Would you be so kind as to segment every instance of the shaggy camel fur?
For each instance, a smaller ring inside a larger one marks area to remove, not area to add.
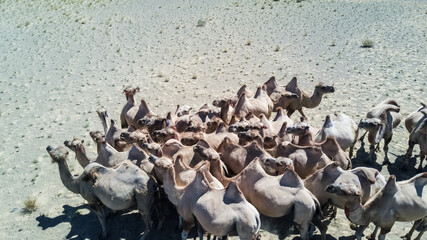
[[[333,86],[326,85],[320,81],[315,87],[315,89],[311,97],[310,97],[300,89],[297,83],[297,78],[295,77],[286,85],[285,89],[289,92],[296,94],[299,97],[288,100],[291,102],[287,108],[289,116],[293,114],[297,109],[300,112],[301,116],[306,117],[302,109],[304,107],[309,108],[313,108],[317,107],[320,103],[324,94],[333,93],[335,90]]]
[[[357,141],[358,137],[358,125],[348,116],[344,114],[340,113],[335,113],[335,118],[333,122],[328,114],[322,127],[316,134],[314,138],[314,142],[321,142],[325,140],[329,136],[334,136],[337,141],[341,147],[344,151],[349,148],[349,153],[350,159],[353,155],[353,148]]]
[[[154,199],[155,183],[146,173],[128,161],[123,162],[115,168],[107,168],[97,163],[92,163],[86,166],[84,173],[77,177],[73,177],[68,167],[67,160],[68,151],[63,147],[54,148],[49,145],[46,149],[54,162],[58,164],[61,180],[65,187],[74,193],[80,194],[87,201],[89,206],[96,214],[100,222],[102,229],[102,238],[107,239],[106,219],[107,211],[106,207],[115,210],[124,210],[136,205],[143,218],[145,225],[145,231],[140,239],[146,238],[151,229],[151,213]]]
[[[120,115],[121,127],[122,128],[128,128],[129,126],[129,125],[125,117],[128,111],[135,106],[135,102],[134,95],[138,92],[140,91],[139,87],[133,88],[129,86],[125,88],[123,92],[125,94],[127,102],[126,103],[123,107]]]
[[[263,168],[259,158],[255,158],[241,173],[232,178],[226,178],[219,172],[215,171],[214,176],[224,183],[235,183],[243,193],[250,203],[254,205],[260,213],[266,216],[275,218],[284,216],[288,214],[293,210],[294,212],[294,220],[300,232],[301,239],[305,240],[309,240],[309,226],[316,211],[316,207],[321,207],[317,200],[304,186],[304,184],[300,177],[289,167],[285,168],[284,173],[278,176],[272,176],[266,173]]]
[[[373,157],[374,151],[379,148],[380,141],[384,138],[385,141],[383,149],[384,149],[385,156],[383,164],[389,164],[388,151],[388,145],[392,138],[394,128],[397,127],[401,120],[399,110],[400,112],[400,107],[395,100],[388,99],[380,103],[369,111],[366,116],[366,119],[361,120],[359,124],[359,128],[364,128],[368,133],[368,140],[370,144],[370,152],[367,161],[371,162]],[[363,140],[364,134],[361,139]]]
[[[269,118],[272,112],[273,108],[273,104],[271,100],[267,94],[262,88],[263,87],[258,87],[255,95],[252,99],[247,97],[245,92],[240,95],[239,100],[236,104],[235,106],[234,113],[237,117],[244,117],[250,112],[252,112],[255,116],[259,116],[260,114],[264,114]]]
[[[304,180],[305,187],[318,199],[322,207],[330,203],[339,208],[344,209],[348,197],[344,196],[339,196],[325,191],[326,187],[331,184],[344,185],[350,185],[355,187],[360,190],[362,204],[366,202],[371,197],[385,186],[386,182],[384,177],[376,169],[364,167],[360,167],[350,170],[345,171],[335,162],[334,162],[319,170],[315,173]],[[321,228],[322,239],[326,238],[327,225]]]
[[[300,137],[298,145],[303,146],[316,146],[320,147],[325,154],[333,161],[338,163],[341,168],[345,170],[353,168],[352,167],[352,163],[348,155],[342,149],[338,143],[334,136],[328,136],[324,141],[319,143],[315,143],[312,139],[312,134],[311,132],[307,132],[307,133]]]
[[[381,229],[378,239],[384,240],[387,233],[389,232],[396,221],[408,222],[422,219],[426,222],[427,218],[427,198],[425,197],[427,193],[427,173],[421,173],[406,181],[396,182],[396,177],[391,175],[384,188],[378,192],[364,204],[362,204],[360,190],[352,186],[332,184],[326,187],[326,191],[343,196],[347,196],[350,200],[345,203],[345,212],[348,219],[352,222],[361,226],[356,233],[357,240],[360,240],[363,234],[363,230],[372,222]]]
[[[320,147],[314,146],[299,146],[285,141],[273,148],[266,151],[274,157],[286,157],[292,159],[295,171],[303,179],[304,179],[318,170],[324,167],[328,164],[332,162],[323,152]]]
[[[425,158],[427,154],[427,118],[424,118],[412,131],[410,134],[409,139],[409,147],[406,154],[406,158],[403,167],[407,167],[408,162],[412,154],[413,148],[415,144],[419,144],[420,150],[420,162],[418,167],[418,171],[422,171],[423,170],[422,163]],[[426,112],[426,116],[427,114],[427,110],[423,110]]]
[[[426,104],[422,103],[421,104],[422,106],[416,111],[408,115],[405,120],[405,126],[409,133],[411,133],[414,128],[423,120],[426,118],[427,112],[427,108]]]
[[[235,174],[240,173],[254,158],[259,157],[264,163],[268,159],[276,160],[272,156],[261,147],[255,142],[249,143],[248,145],[242,146],[232,142],[229,138],[225,138],[216,150],[221,154],[221,158],[227,167]]]

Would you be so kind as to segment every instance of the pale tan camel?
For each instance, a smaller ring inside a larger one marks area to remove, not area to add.
[[[212,104],[215,106],[220,108],[220,112],[219,115],[222,120],[227,124],[230,124],[231,120],[234,110],[232,101],[229,99],[222,99],[218,100],[214,100]]]
[[[200,168],[197,172],[196,176],[192,183],[183,188],[181,188],[175,185],[175,191],[180,192],[181,198],[178,204],[177,209],[183,220],[183,226],[182,239],[186,239],[191,226],[190,224],[194,216],[205,231],[217,236],[225,236],[236,231],[240,239],[259,239],[259,233],[261,225],[259,213],[254,206],[247,201],[237,185],[231,182],[224,188],[215,187],[209,184],[209,179],[213,178],[210,174],[208,168]],[[200,240],[204,237],[199,234]]]
[[[325,167],[319,170],[304,180],[305,187],[319,200],[320,204],[323,208],[329,204],[339,208],[344,209],[348,197],[334,194],[325,191],[326,187],[331,184],[346,185],[350,185],[360,190],[362,202],[363,204],[371,197],[385,186],[386,182],[384,177],[374,168],[360,167],[350,170],[343,170],[338,163],[334,162],[329,164]],[[322,239],[326,239],[327,226],[326,224],[319,228],[321,231]],[[336,209],[335,211],[334,216],[336,213]]]
[[[75,152],[75,156],[79,164],[84,168],[89,164],[89,163],[94,161],[94,159],[89,159],[86,153],[86,150],[84,144],[84,140],[81,140],[77,138],[75,138],[71,141],[68,141],[68,140],[64,142],[64,145],[74,152]]]
[[[341,168],[345,170],[353,168],[352,167],[352,163],[347,153],[345,153],[338,143],[334,136],[328,136],[323,142],[315,143],[312,139],[312,134],[311,132],[307,132],[307,133],[300,137],[298,145],[303,146],[316,146],[320,147],[325,155],[333,161],[338,163]]]
[[[316,211],[316,207],[320,207],[320,205],[315,197],[305,188],[302,180],[291,168],[287,167],[281,175],[277,176],[272,176],[266,173],[259,158],[255,158],[241,173],[232,178],[226,178],[221,172],[215,171],[213,175],[225,184],[230,183],[235,183],[243,193],[250,203],[254,205],[260,213],[266,216],[275,218],[284,216],[288,214],[293,210],[294,212],[294,220],[300,232],[301,239],[305,240],[309,240],[309,226]]]
[[[424,118],[412,131],[410,134],[409,139],[409,146],[406,154],[406,158],[403,167],[407,167],[408,162],[412,154],[413,148],[416,144],[418,144],[420,148],[420,162],[417,171],[422,171],[423,169],[422,164],[424,159],[427,154],[427,118]],[[422,110],[425,111],[427,116],[427,110]]]
[[[332,162],[323,152],[320,147],[316,146],[299,146],[285,141],[273,148],[266,151],[274,157],[286,157],[292,159],[295,171],[303,179],[304,179],[318,170],[324,167],[328,164]]]
[[[120,116],[121,126],[121,128],[128,128],[129,126],[129,125],[125,117],[128,111],[135,106],[135,102],[134,95],[138,92],[140,91],[139,87],[133,88],[129,86],[125,88],[123,92],[125,94],[127,103],[123,106]]]
[[[288,133],[287,130],[288,123],[286,122],[284,122],[276,135],[264,136],[263,143],[264,148],[266,149],[270,149],[275,147],[282,142],[287,141],[292,142],[294,138],[293,134]]]
[[[101,143],[105,141],[105,134],[104,134],[99,131],[91,131],[89,134],[95,143],[96,143],[97,147],[97,151],[98,155],[101,149]]]
[[[300,117],[300,122],[294,123],[294,125],[290,126],[287,127],[286,131],[287,133],[292,135],[293,137],[291,142],[295,144],[299,144],[299,138],[304,135],[308,132],[310,132],[313,134],[314,134],[319,131],[318,130],[309,124],[306,118],[302,117]]]
[[[240,96],[244,91],[248,98],[252,98],[255,95],[254,92],[248,89],[246,84],[244,85],[242,85],[234,96],[230,97],[226,97],[214,100],[212,104],[214,106],[219,107],[223,106],[224,103],[228,103],[231,107],[234,107],[238,101],[240,97]]]
[[[427,113],[427,105],[421,102],[421,106],[422,105],[417,111],[413,112],[406,117],[405,120],[405,126],[409,133],[413,132],[412,131],[417,125],[418,124],[427,117],[426,115]]]
[[[326,191],[342,196],[346,196],[351,199],[346,202],[345,207],[345,212],[348,219],[352,222],[361,226],[356,233],[357,240],[360,240],[363,234],[363,230],[372,222],[381,229],[378,239],[384,240],[387,233],[389,232],[396,221],[409,222],[423,219],[425,222],[427,219],[427,200],[425,197],[427,193],[427,173],[421,173],[406,181],[396,182],[396,177],[391,175],[384,188],[379,191],[364,204],[362,204],[360,190],[353,186],[333,184],[327,186]]]
[[[150,133],[148,134],[153,134],[154,131],[162,129],[163,127],[167,125],[167,119],[154,114],[147,114],[147,115],[137,121],[137,128],[138,130],[143,129],[141,130],[146,130]]]
[[[280,86],[275,79],[275,77],[274,76],[264,83],[265,88],[268,95],[274,104],[273,111],[277,111],[278,108],[287,109],[292,103],[294,101],[299,97],[297,94],[287,91],[285,86]]]
[[[127,150],[127,149],[132,146],[128,144],[121,138],[121,134],[124,132],[129,131],[126,129],[118,128],[115,122],[112,118],[110,122],[110,127],[107,132],[105,136],[105,141],[113,147],[118,151],[121,152]]]
[[[221,154],[221,158],[227,167],[235,174],[240,173],[254,158],[259,157],[264,163],[268,159],[274,159],[272,156],[255,142],[250,143],[244,146],[239,146],[241,145],[235,143],[226,137],[222,142],[216,150]]]
[[[191,125],[191,117],[189,113],[192,108],[191,108],[186,105],[183,106],[177,105],[177,108],[174,114],[170,112],[167,113],[166,120],[166,127],[170,127],[175,129],[176,131],[181,132],[182,132]]]
[[[148,106],[148,105],[145,100],[141,99],[141,102],[139,106],[137,105],[135,105],[126,112],[125,117],[126,121],[128,125],[134,127],[136,130],[138,127],[138,121],[146,116],[151,116],[156,115],[156,114],[152,112]]]
[[[143,129],[139,129],[131,132],[127,131],[123,131],[120,135],[120,140],[126,142],[127,145],[132,146],[133,143],[137,143],[136,144],[141,147],[144,143],[154,142],[153,141],[150,136],[150,135],[147,130]]]
[[[259,118],[256,116],[251,112],[250,112],[243,118],[239,118],[234,115],[232,120],[230,123],[228,130],[230,132],[238,132],[247,131],[252,129],[261,131],[264,126],[263,125]]]
[[[89,207],[95,212],[100,222],[102,229],[102,235],[103,239],[107,239],[106,219],[107,211],[106,207],[115,210],[124,210],[136,205],[143,218],[145,225],[145,230],[141,238],[142,239],[146,238],[151,229],[151,210],[153,206],[155,187],[155,182],[143,171],[128,161],[123,162],[115,168],[107,168],[97,163],[92,163],[86,166],[85,171],[78,177],[73,177],[68,167],[67,160],[68,151],[63,147],[54,148],[49,145],[46,149],[54,162],[58,164],[60,176],[63,184],[66,188],[74,193],[80,194],[88,203]]]
[[[245,92],[244,92],[240,95],[239,100],[236,104],[235,106],[234,113],[237,117],[244,117],[250,112],[252,112],[255,116],[259,116],[260,114],[264,114],[269,118],[272,112],[273,108],[273,104],[271,100],[268,96],[266,92],[261,88],[263,87],[258,87],[255,95],[252,99],[247,97]]]
[[[353,148],[357,141],[358,137],[358,125],[348,116],[344,114],[340,113],[335,113],[335,120],[332,121],[329,115],[327,115],[323,125],[321,129],[317,132],[314,138],[314,142],[323,142],[329,136],[334,136],[340,146],[345,152],[349,147],[349,157],[351,158],[353,155]]]
[[[240,143],[238,144],[243,146],[248,144],[254,141],[256,141],[259,146],[264,146],[263,136],[261,135],[260,131],[251,129],[250,130],[238,133],[239,142]]]
[[[400,107],[395,100],[389,99],[380,103],[369,111],[366,116],[366,119],[361,120],[359,124],[359,128],[365,129],[368,133],[368,140],[370,144],[370,152],[368,156],[367,162],[370,163],[373,158],[374,151],[379,148],[380,141],[384,138],[385,143],[383,148],[384,150],[385,156],[383,164],[389,164],[388,151],[388,145],[392,139],[393,129],[397,127],[401,120],[399,110],[400,112]],[[363,141],[364,134],[361,139]]]
[[[237,134],[227,131],[227,126],[223,123],[221,123],[217,130],[215,132],[207,134],[203,132],[198,132],[184,136],[180,136],[179,138],[181,142],[185,145],[193,145],[200,140],[203,140],[207,142],[212,148],[217,149],[223,140],[223,139],[227,137],[228,138],[233,142],[237,144],[239,141]]]
[[[108,126],[107,122],[108,116],[106,109],[103,107],[101,107],[96,110],[97,114],[100,119],[103,126],[104,133],[106,136],[109,127]]]
[[[297,78],[295,77],[286,85],[285,89],[289,92],[296,94],[299,97],[290,99],[291,102],[287,108],[289,116],[293,114],[297,109],[300,112],[301,116],[306,117],[302,109],[304,107],[309,108],[313,108],[317,107],[320,103],[324,94],[333,93],[335,90],[333,86],[330,86],[320,82],[315,86],[315,89],[311,97],[310,97],[300,89],[297,83]]]

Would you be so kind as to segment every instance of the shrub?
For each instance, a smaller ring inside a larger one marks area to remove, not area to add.
[[[362,42],[362,43],[361,47],[366,48],[372,48],[374,44],[373,41],[368,39],[364,39]]]

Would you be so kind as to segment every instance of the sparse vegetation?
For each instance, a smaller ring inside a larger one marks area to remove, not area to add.
[[[37,210],[36,199],[37,198],[30,197],[24,201],[24,204],[23,213],[31,213]]]
[[[206,25],[206,21],[201,19],[199,19],[197,23],[196,27],[204,27]]]
[[[280,46],[278,45],[276,45],[274,49],[275,52],[278,52],[280,50]]]
[[[361,47],[366,48],[372,48],[374,44],[372,40],[368,39],[364,39],[362,42],[362,43]]]

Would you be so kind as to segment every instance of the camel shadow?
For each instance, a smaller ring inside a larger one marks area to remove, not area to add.
[[[417,170],[417,159],[418,155],[415,155],[409,159],[406,169],[402,169],[402,167],[406,158],[406,154],[398,156],[393,154],[392,155],[396,156],[395,161],[394,163],[389,165],[388,168],[390,175],[395,175],[397,180],[400,181],[409,179],[419,173]]]
[[[361,167],[369,167],[374,168],[381,172],[383,165],[378,163],[377,162],[377,154],[373,154],[373,157],[369,163],[367,161],[369,154],[369,152],[366,152],[365,149],[365,143],[363,142],[361,142],[361,146],[359,148],[356,152],[355,156],[351,159],[352,164],[352,168]]]
[[[61,215],[51,218],[44,215],[40,215],[35,219],[39,222],[38,226],[45,230],[49,228],[53,228],[62,223],[70,223],[71,227],[70,232],[64,237],[67,239],[99,239],[102,232],[101,226],[96,215],[91,211],[84,215],[82,209],[89,209],[87,204],[76,207],[72,207],[68,205],[63,205],[63,211]],[[108,239],[139,239],[145,228],[144,223],[139,212],[130,210],[131,211],[118,211],[115,213],[110,213],[106,220],[108,235]],[[178,240],[178,233],[176,233],[176,227],[178,219],[176,212],[168,215],[165,222],[162,230],[157,231],[154,225],[153,229],[147,237],[147,239],[152,239],[167,240],[176,235]]]

